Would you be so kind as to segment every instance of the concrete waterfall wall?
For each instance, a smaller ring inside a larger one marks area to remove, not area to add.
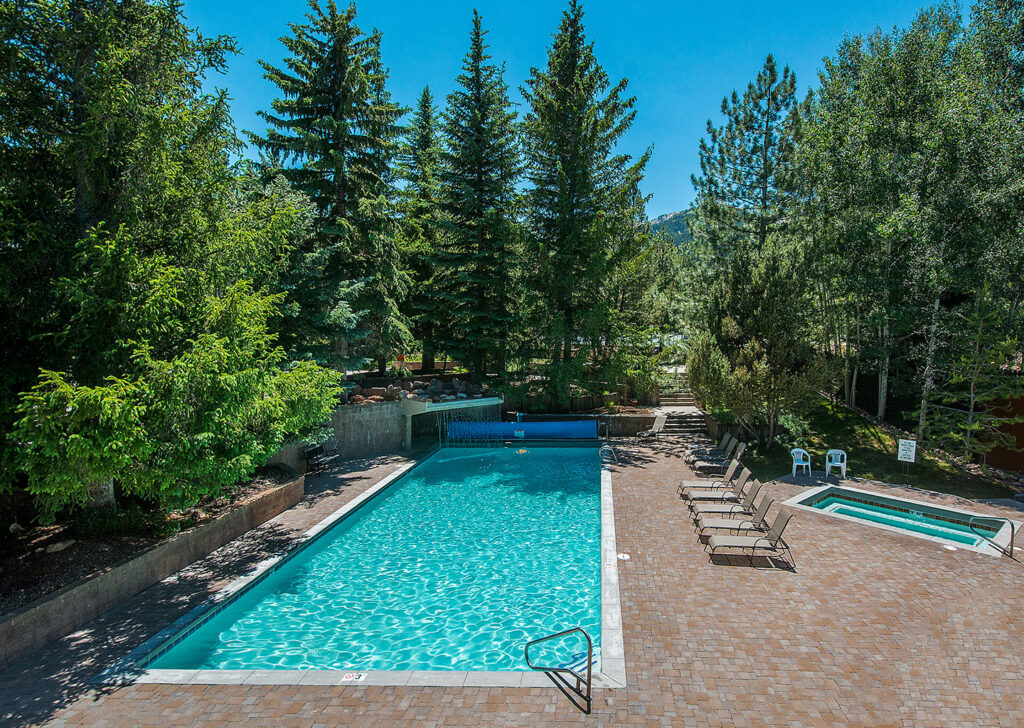
[[[400,401],[391,401],[338,406],[332,414],[330,428],[334,431],[327,446],[335,450],[342,458],[357,457],[388,452],[396,452],[402,449],[404,438],[404,420]],[[303,453],[304,443],[292,443],[284,446],[267,461],[268,465],[285,465],[299,472],[305,472],[307,468]]]

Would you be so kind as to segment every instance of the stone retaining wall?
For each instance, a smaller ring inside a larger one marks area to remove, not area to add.
[[[82,579],[5,616],[0,617],[0,665],[10,662],[26,653],[75,630],[113,606],[128,599],[298,503],[304,494],[304,476],[297,474],[294,480],[264,493],[213,520],[176,536],[142,553],[134,558],[111,567],[93,576]]]

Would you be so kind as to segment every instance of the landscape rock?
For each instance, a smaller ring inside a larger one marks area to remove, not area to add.
[[[361,404],[367,399],[361,395],[356,395],[350,396],[349,400],[351,404]]]
[[[45,549],[45,553],[56,553],[64,550],[72,545],[76,542],[74,539],[68,539],[48,545]]]

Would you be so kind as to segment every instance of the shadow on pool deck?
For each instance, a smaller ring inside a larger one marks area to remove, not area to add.
[[[404,456],[384,455],[343,461],[328,472],[307,476],[305,497],[297,505],[209,555],[98,617],[81,629],[55,641],[9,665],[0,666],[0,726],[17,726],[43,723],[70,704],[84,697],[95,701],[122,688],[89,685],[94,676],[226,585],[270,556],[288,550],[305,530],[389,473],[411,460]]]

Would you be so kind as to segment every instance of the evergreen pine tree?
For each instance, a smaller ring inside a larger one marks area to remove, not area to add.
[[[312,237],[297,251],[288,284],[290,300],[297,304],[297,314],[285,324],[285,338],[294,356],[346,367],[371,359],[382,369],[386,360],[409,344],[409,332],[397,308],[408,284],[399,264],[393,206],[392,164],[396,153],[401,109],[392,101],[386,87],[388,73],[380,59],[380,33],[365,34],[357,27],[355,4],[340,13],[333,1],[309,0],[308,24],[290,24],[292,35],[281,39],[290,54],[282,69],[261,61],[266,77],[283,92],[272,104],[272,112],[259,112],[270,127],[264,137],[251,136],[259,147],[283,162],[299,163],[283,171],[291,183],[314,202],[317,213]]]
[[[405,303],[405,308],[414,324],[413,333],[422,345],[422,370],[434,369],[439,328],[444,318],[443,306],[435,292],[436,278],[435,254],[438,246],[439,226],[439,184],[438,180],[440,157],[436,110],[429,87],[424,87],[406,132],[406,139],[403,146],[400,173],[404,182],[402,207],[404,220],[403,248],[404,262],[411,279],[410,293]]]
[[[446,242],[437,254],[439,291],[448,309],[448,349],[477,377],[484,375],[489,367],[504,370],[515,296],[512,277],[517,266],[516,228],[514,218],[519,162],[518,134],[501,68],[490,62],[480,15],[474,11],[470,48],[457,81],[460,87],[449,96],[443,120],[444,140],[440,178]]]
[[[729,406],[752,435],[760,418],[767,426],[767,444],[773,443],[779,417],[784,411],[797,409],[818,382],[821,371],[805,334],[809,320],[809,284],[800,247],[795,243],[799,198],[793,183],[801,119],[795,95],[796,79],[787,67],[780,75],[770,54],[761,70],[742,96],[735,92],[721,103],[726,123],[718,128],[708,121],[708,137],[700,142],[701,176],[692,177],[699,198],[692,227],[701,264],[696,291],[701,302],[700,327],[708,331],[727,362],[733,396]]]
[[[530,281],[540,356],[548,360],[547,374],[549,393],[563,403],[569,398],[570,384],[588,379],[587,362],[589,352],[602,346],[609,305],[603,298],[603,286],[623,260],[635,256],[645,237],[636,233],[645,200],[637,191],[650,151],[634,162],[628,155],[615,154],[615,145],[633,123],[635,98],[625,96],[626,79],[612,85],[584,35],[582,5],[576,0],[571,1],[551,46],[546,69],[534,69],[522,93],[531,108],[524,120],[524,139],[529,188],[526,193],[528,237],[531,257],[535,262]]]

